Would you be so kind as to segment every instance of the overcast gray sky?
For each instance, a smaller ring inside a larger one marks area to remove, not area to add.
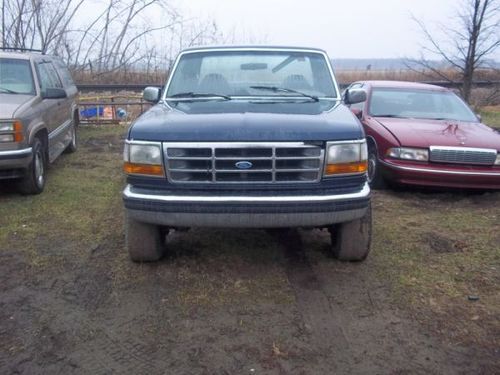
[[[410,18],[411,13],[431,25],[438,20],[449,24],[450,16],[454,14],[460,1],[456,0],[173,0],[186,17],[213,18],[224,33],[229,34],[234,31],[237,41],[265,44],[293,45],[319,47],[327,50],[331,57],[381,58],[418,57],[420,52],[420,46],[424,39],[416,24]]]

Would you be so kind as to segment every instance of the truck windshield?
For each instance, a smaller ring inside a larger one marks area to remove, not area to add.
[[[20,94],[35,95],[35,89],[29,61],[21,59],[0,58],[0,94]]]
[[[451,92],[445,91],[419,90],[384,88],[375,88],[372,93],[369,112],[374,117],[389,117],[412,118],[462,121],[469,122],[477,122],[478,120],[474,114],[461,99]]]
[[[210,94],[221,96],[279,97],[324,98],[337,99],[337,93],[333,78],[324,55],[316,52],[300,52],[283,50],[253,51],[241,51],[201,51],[186,53],[182,55],[173,73],[166,96],[180,98],[184,93],[192,98],[193,94]]]

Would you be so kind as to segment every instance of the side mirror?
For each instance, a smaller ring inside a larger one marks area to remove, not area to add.
[[[156,103],[160,100],[161,91],[159,88],[155,87],[146,87],[143,92],[143,98],[144,100],[149,102]]]
[[[67,98],[67,94],[65,90],[61,88],[48,88],[43,91],[42,91],[41,95],[42,99],[62,99]]]
[[[363,118],[362,117],[362,110],[358,108],[350,108],[351,112],[359,119]]]
[[[361,89],[349,89],[351,90],[346,90],[344,96],[344,103],[348,105],[350,104],[354,104],[359,103],[366,101],[367,98],[366,91]]]
[[[482,118],[481,114],[477,113],[476,114],[477,119],[478,117],[479,122],[482,122]]]

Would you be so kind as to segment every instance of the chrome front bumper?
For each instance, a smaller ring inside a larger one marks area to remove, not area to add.
[[[258,228],[289,227],[307,227],[326,226],[337,223],[350,221],[363,217],[370,203],[370,188],[366,183],[361,190],[354,193],[334,195],[286,196],[273,195],[261,196],[244,195],[230,196],[198,195],[162,195],[160,191],[155,191],[136,189],[129,184],[122,194],[128,216],[141,222],[176,227],[235,227]]]
[[[27,148],[18,150],[14,150],[0,151],[0,169],[17,169],[26,168],[32,160],[32,148],[31,147]]]
[[[400,165],[393,163],[387,161],[379,160],[380,163],[385,166],[392,169],[410,172],[420,172],[424,173],[445,175],[462,176],[473,176],[500,177],[500,170],[488,172],[490,171],[458,170],[448,169],[433,167],[422,167],[408,166]]]
[[[386,161],[380,161],[381,171],[384,177],[394,182],[401,184],[423,186],[437,187],[475,189],[500,189],[500,168],[487,168],[479,166],[472,166],[469,168],[458,166],[435,166],[408,164],[398,164]]]

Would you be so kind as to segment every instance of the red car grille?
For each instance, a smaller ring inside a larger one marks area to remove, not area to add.
[[[450,147],[430,146],[430,161],[435,162],[449,163],[468,164],[493,165],[496,159],[497,151],[492,149],[484,149],[461,147]]]

